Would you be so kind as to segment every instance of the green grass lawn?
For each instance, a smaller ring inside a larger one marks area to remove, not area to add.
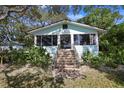
[[[105,88],[120,87],[124,87],[123,84],[124,86],[124,81],[121,81],[118,77],[117,79],[116,75],[112,74],[107,74],[109,73],[102,72],[93,68],[87,67],[89,66],[84,66],[81,70],[85,69],[86,70],[81,72],[87,77],[84,79],[78,79],[72,80],[66,79],[65,82],[65,86],[63,87],[76,87],[91,88]]]

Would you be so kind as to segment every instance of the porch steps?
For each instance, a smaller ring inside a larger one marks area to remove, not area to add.
[[[77,68],[76,59],[75,55],[74,50],[68,49],[59,49],[58,52],[56,62],[56,67],[58,68],[71,69]]]

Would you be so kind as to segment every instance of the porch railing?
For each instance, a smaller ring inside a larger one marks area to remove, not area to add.
[[[56,66],[56,64],[58,56],[58,50],[60,49],[60,45],[58,45],[57,50],[53,59],[53,70]]]
[[[76,58],[76,64],[79,68],[80,63],[80,59],[77,51],[75,46],[73,44],[72,46],[73,51],[74,49],[74,54]]]

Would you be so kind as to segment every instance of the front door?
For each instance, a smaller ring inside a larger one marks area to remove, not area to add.
[[[65,49],[70,49],[71,47],[71,36],[69,35],[60,35],[60,48]]]

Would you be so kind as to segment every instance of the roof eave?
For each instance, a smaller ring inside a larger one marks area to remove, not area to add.
[[[54,26],[59,24],[68,23],[77,25],[83,27],[91,29],[93,29],[99,32],[99,31],[102,32],[106,32],[106,30],[95,27],[84,24],[73,22],[71,22],[67,20],[64,20],[59,22],[46,26],[47,27],[42,27],[31,31],[27,33],[32,33],[37,31],[46,29]]]
[[[60,24],[68,22],[65,20],[63,21],[62,21],[49,25],[45,27],[43,27],[33,30],[27,33],[32,33],[39,30],[43,30],[54,26]]]
[[[95,31],[99,31],[106,32],[106,30],[95,27],[84,24],[77,23],[75,22],[70,22],[73,24],[87,28],[97,30]]]

